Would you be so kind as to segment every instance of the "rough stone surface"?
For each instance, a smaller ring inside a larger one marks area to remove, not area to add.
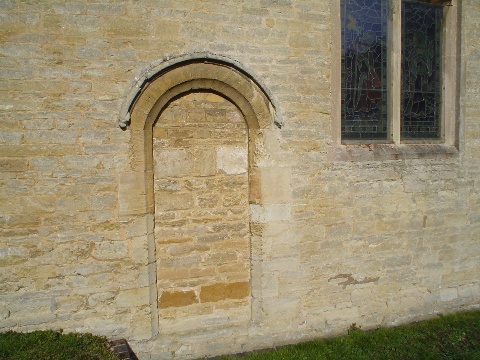
[[[0,1],[0,331],[61,328],[67,331],[88,331],[115,339],[125,338],[140,359],[189,359],[251,350],[345,332],[353,322],[365,329],[397,324],[477,306],[480,302],[480,119],[480,8],[476,0],[454,1],[460,7],[459,90],[458,132],[456,145],[414,145],[338,146],[333,86],[338,79],[336,0],[267,0],[111,1]],[[153,126],[144,126],[150,113],[159,110]],[[179,91],[157,110],[167,91]]]
[[[194,322],[195,317],[205,318],[205,307],[197,304],[224,300],[223,308],[230,301],[232,306],[240,306],[233,299],[245,299],[250,291],[244,289],[250,277],[249,270],[247,134],[246,124],[237,108],[227,100],[211,93],[192,93],[172,102],[159,118],[154,127],[153,135],[155,204],[155,233],[158,269],[159,317],[160,326],[168,319],[188,314]],[[210,308],[208,317],[215,318],[219,310]],[[243,305],[248,307],[248,301]]]

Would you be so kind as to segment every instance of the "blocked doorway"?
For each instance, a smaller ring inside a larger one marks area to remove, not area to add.
[[[270,172],[262,169],[272,167],[271,149],[277,149],[279,121],[273,104],[263,86],[243,69],[225,59],[212,59],[209,54],[207,58],[174,59],[149,70],[149,75],[131,90],[133,98],[127,112],[119,115],[119,127],[130,129],[130,156],[126,172],[120,177],[119,190],[121,195],[120,214],[124,217],[146,225],[144,237],[146,256],[145,263],[148,274],[149,298],[152,336],[159,334],[177,334],[213,327],[222,328],[239,325],[244,330],[247,322],[258,323],[262,321],[262,226],[254,221],[264,221],[264,216],[275,203],[262,193],[268,186]],[[142,241],[140,236],[134,241]]]
[[[230,322],[248,321],[250,317],[250,257],[249,222],[248,129],[242,114],[236,106],[226,99],[213,92],[191,92],[172,101],[154,124],[153,131],[154,188],[155,196],[155,243],[157,263],[157,288],[160,327],[164,330],[183,327],[181,319],[191,321],[190,326],[203,328],[212,322]]]

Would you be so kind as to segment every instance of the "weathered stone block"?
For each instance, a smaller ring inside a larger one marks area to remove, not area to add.
[[[273,222],[278,221],[285,221],[290,220],[291,216],[291,210],[290,205],[285,204],[271,204],[266,206],[258,205],[250,205],[250,214],[252,222],[265,223]]]
[[[120,308],[138,308],[149,304],[149,290],[147,286],[142,288],[138,288],[123,290],[119,292],[115,299],[115,304]]]
[[[118,194],[119,207],[121,213],[130,214],[138,214],[145,213],[146,206],[145,201],[145,185],[142,173],[128,172],[130,173],[123,173],[119,175]]]
[[[187,306],[193,304],[198,303],[198,299],[196,293],[192,290],[188,291],[172,291],[174,292],[166,291],[162,292],[158,304],[159,308],[178,307]]]
[[[30,168],[33,170],[48,171],[52,171],[58,169],[60,166],[60,162],[58,157],[39,157],[37,158],[32,158],[30,161]]]
[[[206,120],[205,111],[203,110],[196,110],[190,109],[192,110],[188,110],[187,114],[187,118],[188,123],[196,124],[200,123],[204,123]]]
[[[111,292],[104,292],[102,293],[98,293],[90,295],[87,300],[87,304],[92,307],[96,307],[98,304],[103,303],[108,304],[115,296],[115,294]]]
[[[193,158],[191,152],[185,149],[156,149],[154,154],[155,168],[155,172],[158,177],[179,177],[186,176],[192,173],[193,167]]]
[[[25,143],[30,144],[76,144],[77,134],[75,131],[47,130],[38,130],[34,131],[28,130],[24,134],[24,139]]]
[[[156,201],[156,205],[158,209],[165,210],[183,210],[191,208],[194,203],[193,197],[191,193],[177,193],[161,192],[157,192],[155,195]]]
[[[176,41],[179,36],[180,28],[180,23],[175,21],[161,20],[155,22],[155,26],[154,30],[156,39],[163,42],[164,41],[171,42]]]
[[[105,241],[98,243],[96,243],[92,253],[93,257],[100,260],[104,260],[121,259],[126,257],[128,252],[128,248],[127,244],[123,241]]]
[[[148,24],[140,19],[128,19],[117,17],[107,23],[108,29],[107,31],[111,36],[116,37],[130,38],[133,37],[143,37],[147,36],[152,32]]]
[[[447,289],[442,289],[440,292],[440,300],[443,301],[452,301],[458,298],[458,290],[455,288],[445,288]]]
[[[291,200],[291,193],[292,189],[291,184],[291,168],[278,167],[267,167],[255,168],[250,175],[250,190],[253,195],[254,193],[254,199],[256,203],[265,204],[273,204],[286,203]]]
[[[199,297],[201,302],[215,302],[224,300],[229,299],[242,299],[246,297],[250,294],[250,286],[249,282],[238,282],[236,283],[219,283],[210,285],[202,286],[201,288]]]
[[[0,171],[11,172],[22,172],[27,170],[28,168],[28,160],[24,159],[0,158]]]
[[[194,170],[191,174],[198,176],[211,176],[216,174],[216,153],[214,148],[196,148],[193,155],[194,157]]]
[[[217,151],[217,169],[227,174],[240,174],[244,173],[248,171],[247,149],[239,147],[230,147],[226,146],[224,147],[219,147]]]
[[[23,134],[22,132],[16,132],[12,131],[6,132],[2,131],[1,133],[0,131],[0,143],[7,144],[17,144],[17,145],[21,143]]]

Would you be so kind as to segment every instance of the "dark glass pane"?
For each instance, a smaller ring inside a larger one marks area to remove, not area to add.
[[[387,74],[387,0],[341,0],[342,40],[342,139],[350,139],[371,140],[387,138],[387,96],[386,92]]]
[[[401,114],[402,120],[401,133],[402,139],[434,139],[440,137],[441,81],[441,35],[443,12],[443,6],[407,1],[403,1],[402,6],[402,105]]]

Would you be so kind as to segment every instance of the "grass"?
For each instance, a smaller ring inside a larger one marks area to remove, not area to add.
[[[96,336],[89,334],[80,334],[74,333],[64,334],[60,331],[36,331],[29,333],[22,333],[12,332],[0,333],[0,360],[33,360],[31,359],[45,360],[119,360],[117,356],[109,347],[108,342],[105,338]]]
[[[255,352],[241,356],[243,360],[276,360],[283,359],[287,360],[330,359],[363,359],[367,360],[382,359],[456,359],[461,360],[472,359],[480,360],[480,311],[471,311],[445,316],[441,316],[434,319],[401,326],[393,328],[384,328],[368,331],[363,331],[354,324],[350,328],[347,335],[341,337],[329,339],[322,339],[295,345],[286,346],[266,351]],[[239,356],[225,356],[218,359],[238,359]]]
[[[269,360],[350,359],[354,360],[397,359],[463,359],[480,359],[480,311],[471,311],[438,317],[434,319],[396,327],[364,331],[354,324],[350,328],[347,335],[338,338],[322,339],[295,345],[286,346],[271,350],[242,355],[242,360]],[[29,360],[33,359],[48,360],[118,360],[117,356],[111,351],[105,338],[86,334],[64,334],[60,331],[36,331],[31,333],[18,333],[14,332],[0,333],[0,359]],[[216,359],[238,359],[239,355],[220,357]]]

